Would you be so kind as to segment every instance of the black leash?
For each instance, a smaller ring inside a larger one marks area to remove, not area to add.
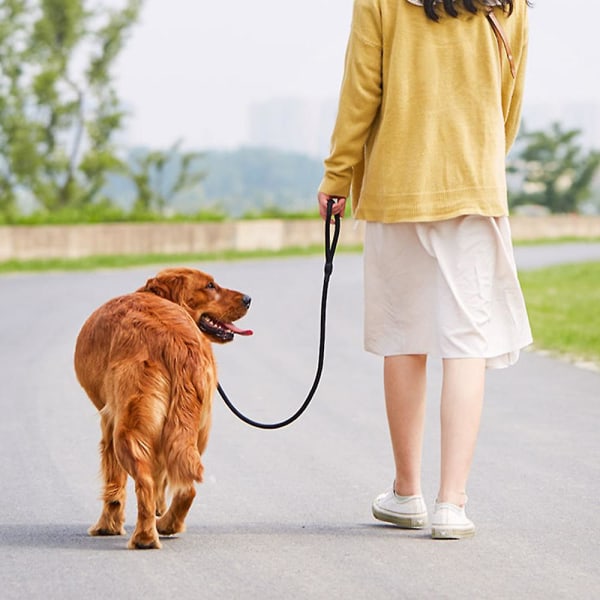
[[[327,208],[327,214],[325,222],[325,256],[324,277],[322,291],[320,322],[319,354],[316,374],[311,388],[303,404],[292,416],[278,423],[261,423],[253,420],[241,413],[232,403],[227,396],[220,383],[217,384],[217,389],[228,408],[241,420],[247,424],[257,428],[270,430],[282,428],[296,421],[308,407],[318,387],[322,373],[324,363],[325,343],[327,298],[329,282],[333,269],[333,261],[340,231],[340,215],[335,214],[334,232],[333,239],[331,239],[331,224],[333,200],[329,200]]]

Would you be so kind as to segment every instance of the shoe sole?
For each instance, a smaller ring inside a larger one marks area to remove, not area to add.
[[[426,527],[427,523],[427,513],[405,516],[401,516],[396,513],[387,512],[372,506],[372,515],[378,520],[396,525],[401,528],[408,529],[422,529]]]
[[[432,539],[443,539],[456,540],[460,539],[473,537],[475,534],[475,528],[462,529],[454,527],[443,526],[441,527],[432,526]]]

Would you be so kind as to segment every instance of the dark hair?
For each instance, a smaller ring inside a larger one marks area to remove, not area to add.
[[[456,18],[459,14],[456,8],[454,0],[423,0],[424,10],[428,18],[438,22],[440,17],[436,10],[435,5],[439,3],[443,4],[444,11],[449,15]],[[481,4],[475,0],[460,0],[465,9],[472,13],[477,13],[477,4]],[[514,0],[499,0],[500,3],[503,10],[509,15],[511,14],[513,10]],[[531,4],[529,0],[527,0],[527,5]]]

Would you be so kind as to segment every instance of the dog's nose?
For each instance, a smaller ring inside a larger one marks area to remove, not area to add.
[[[250,307],[251,303],[251,297],[247,295],[244,295],[242,298],[242,302],[247,309]]]

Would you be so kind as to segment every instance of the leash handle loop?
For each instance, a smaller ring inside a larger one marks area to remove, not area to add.
[[[253,427],[266,430],[280,429],[296,421],[308,407],[318,387],[323,370],[325,349],[326,317],[327,300],[329,281],[333,268],[333,261],[338,242],[341,225],[340,214],[335,214],[334,219],[334,233],[332,239],[331,234],[332,213],[334,200],[330,199],[327,206],[327,214],[325,222],[325,263],[321,302],[319,352],[316,374],[310,390],[302,405],[291,417],[276,423],[264,423],[258,422],[246,416],[236,408],[228,397],[220,383],[217,383],[217,390],[227,406],[240,420]]]
[[[334,232],[333,241],[331,238],[331,227],[333,206],[335,201],[333,199],[329,199],[327,205],[325,228],[325,266],[324,268],[326,276],[330,276],[333,270],[333,260],[337,246],[340,232],[340,215],[336,214],[334,218]]]

